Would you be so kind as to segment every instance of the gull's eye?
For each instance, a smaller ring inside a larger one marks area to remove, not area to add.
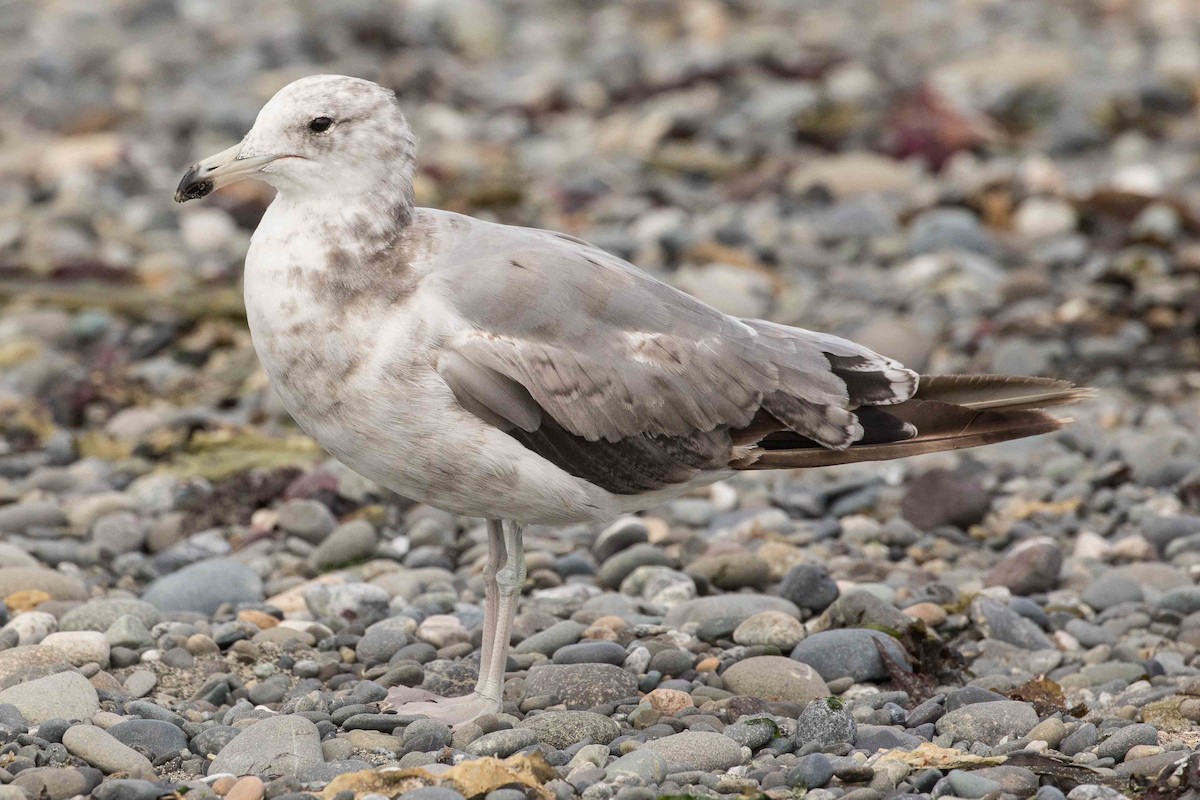
[[[308,127],[312,132],[319,133],[323,133],[329,130],[333,123],[333,120],[327,116],[320,116],[313,119],[308,123]]]

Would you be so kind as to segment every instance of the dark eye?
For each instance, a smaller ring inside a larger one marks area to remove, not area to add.
[[[325,116],[321,116],[311,120],[308,124],[308,128],[313,132],[318,133],[323,133],[330,129],[334,121],[329,117]]]

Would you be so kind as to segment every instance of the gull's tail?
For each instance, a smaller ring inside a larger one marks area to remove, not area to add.
[[[863,406],[855,411],[866,432],[862,442],[840,451],[824,448],[794,433],[774,433],[757,443],[762,453],[751,463],[743,464],[742,469],[806,468],[864,461],[887,460],[927,453],[967,448],[1053,432],[1071,421],[1046,414],[1045,408],[1074,403],[1094,395],[1092,390],[1054,379],[995,375],[967,376],[921,376],[918,390],[911,400],[887,407]]]

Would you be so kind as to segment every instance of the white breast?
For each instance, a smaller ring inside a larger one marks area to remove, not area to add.
[[[608,517],[619,511],[617,498],[566,473],[460,407],[436,370],[436,354],[446,313],[436,297],[417,291],[402,308],[375,307],[347,315],[315,298],[314,281],[326,268],[319,243],[312,241],[306,227],[290,225],[277,201],[268,211],[255,234],[246,262],[245,303],[255,349],[271,382],[296,422],[334,456],[361,474],[405,496],[457,513],[543,523],[574,522]]]

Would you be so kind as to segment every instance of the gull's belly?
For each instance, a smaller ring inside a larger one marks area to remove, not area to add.
[[[247,282],[247,312],[256,351],[284,405],[297,423],[335,457],[360,474],[402,495],[455,513],[546,523],[585,521],[613,516],[619,510],[609,493],[567,474],[460,407],[430,361],[433,334],[418,319],[392,314],[383,319],[330,319],[288,291],[252,292]]]

